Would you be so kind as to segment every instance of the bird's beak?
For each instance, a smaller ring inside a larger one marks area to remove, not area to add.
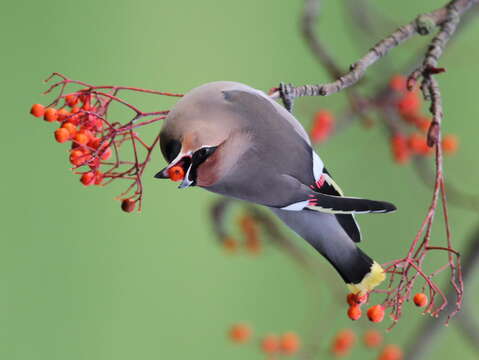
[[[164,179],[168,178],[168,170],[170,166],[168,164],[168,166],[161,170],[153,176],[156,178],[160,179]]]
[[[194,180],[189,179],[190,175],[192,166],[191,156],[191,152],[186,154],[179,154],[176,159],[175,159],[167,166],[154,175],[155,178],[162,179],[168,179],[169,177],[168,170],[174,166],[179,165],[182,167],[185,172],[185,176],[183,180],[179,186],[180,189],[188,187],[194,184]]]

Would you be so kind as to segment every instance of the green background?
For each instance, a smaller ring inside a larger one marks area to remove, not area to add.
[[[83,188],[69,170],[66,147],[53,142],[53,126],[28,115],[31,104],[49,102],[39,94],[45,89],[42,80],[54,70],[94,84],[115,84],[182,92],[203,83],[216,80],[237,80],[265,91],[283,81],[299,84],[327,80],[327,74],[318,66],[299,35],[298,22],[302,1],[217,1],[93,1],[2,1],[0,8],[0,32],[2,48],[0,58],[2,120],[1,153],[0,358],[11,360],[61,360],[192,359],[262,359],[255,345],[238,349],[227,341],[226,331],[233,322],[248,321],[257,333],[295,331],[303,335],[313,326],[323,327],[325,347],[336,330],[352,324],[338,307],[335,321],[326,320],[324,310],[331,298],[319,277],[320,301],[309,289],[304,272],[285,255],[270,247],[258,257],[226,255],[214,240],[206,210],[215,196],[198,189],[177,190],[175,184],[151,178],[165,163],[157,152],[145,175],[145,197],[143,213],[124,214],[113,198],[123,187]],[[418,227],[431,196],[431,190],[423,186],[409,166],[401,167],[391,163],[387,139],[379,127],[366,131],[356,124],[319,149],[321,156],[347,193],[393,201],[400,210],[391,216],[366,216],[359,218],[365,239],[363,248],[381,262],[402,256]],[[479,111],[477,100],[479,23],[473,23],[460,35],[440,62],[449,70],[440,77],[444,98],[446,132],[460,136],[460,152],[446,161],[446,173],[451,182],[468,192],[478,193],[477,139]],[[341,1],[325,1],[318,31],[345,68],[380,38],[369,35],[363,43],[350,35],[351,22],[342,11]],[[444,1],[375,1],[385,16],[399,24],[410,20],[417,14],[442,5]],[[458,354],[465,360],[477,358],[454,325],[448,328],[427,358],[444,360]],[[326,98],[302,99],[297,102],[297,115],[306,127],[317,108],[340,110],[345,103],[342,94]],[[454,207],[450,213],[455,241],[460,248],[478,215]],[[414,333],[414,326],[422,317],[412,310],[386,339],[404,345]],[[426,44],[423,38],[391,53],[391,62],[398,64]],[[163,99],[147,97],[139,102],[152,110],[172,105]],[[371,359],[373,354],[359,347],[352,352],[358,358]],[[384,81],[391,73],[375,73],[370,82]],[[471,299],[478,295],[477,278],[468,290]],[[324,275],[339,281],[331,271]],[[385,25],[383,35],[393,29]]]

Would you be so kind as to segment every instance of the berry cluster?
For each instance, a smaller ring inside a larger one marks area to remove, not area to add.
[[[33,105],[30,111],[33,116],[43,119],[47,122],[56,123],[60,126],[54,131],[54,139],[59,143],[70,143],[69,160],[73,167],[74,173],[80,176],[80,181],[84,186],[101,185],[106,185],[117,179],[123,179],[131,182],[127,189],[117,198],[121,200],[121,209],[126,212],[133,212],[137,206],[140,211],[143,194],[143,189],[141,177],[150,158],[154,148],[159,142],[158,134],[150,145],[138,134],[137,129],[164,119],[168,111],[143,112],[119,96],[119,91],[126,91],[168,96],[181,96],[183,95],[129,87],[101,86],[94,86],[80,81],[72,80],[61,74],[55,72],[47,81],[53,78],[59,79],[44,94],[48,94],[55,89],[60,89],[58,94],[51,104],[47,106],[39,104]],[[118,104],[134,113],[134,117],[127,122],[109,121],[109,110],[113,104]],[[184,173],[173,167],[169,171],[170,178],[174,181],[182,180]],[[66,89],[73,86],[80,87],[71,92]],[[132,159],[123,159],[128,151]],[[128,143],[130,150],[122,151]]]
[[[251,329],[248,325],[241,323],[232,326],[229,332],[229,338],[234,342],[240,344],[244,344],[250,341],[256,340],[259,346],[260,351],[269,357],[272,356],[279,356],[283,355],[288,356],[296,354],[300,350],[301,344],[299,336],[293,332],[287,332],[280,335],[272,334],[268,334],[256,339],[253,339],[253,333]]]
[[[399,346],[392,344],[383,345],[383,336],[379,331],[370,329],[364,332],[362,338],[362,342],[365,347],[369,349],[378,350],[377,359],[380,360],[402,360],[403,356],[402,351]],[[349,355],[357,341],[356,333],[351,329],[344,329],[339,331],[338,331],[331,341],[330,350],[331,354],[337,357],[343,357]]]
[[[368,302],[369,295],[362,295],[350,293],[346,296],[346,301],[349,306],[347,313],[348,317],[352,320],[358,320],[361,318],[362,314],[361,306]],[[384,318],[386,308],[388,307],[388,304],[384,305],[377,304],[370,307],[367,311],[367,316],[370,322],[382,322]],[[427,296],[423,293],[416,293],[413,299],[414,304],[418,307],[423,307],[428,304],[428,300]]]
[[[391,126],[391,149],[394,161],[399,164],[403,164],[407,163],[412,155],[421,156],[428,156],[433,154],[433,149],[427,144],[427,134],[432,122],[429,117],[421,113],[422,104],[420,90],[414,89],[408,92],[407,85],[407,79],[401,75],[394,75],[389,82],[389,88],[392,93],[393,107],[404,126]],[[456,152],[458,147],[458,139],[453,135],[445,135],[442,141],[442,147],[445,154],[452,154]],[[407,134],[408,129],[414,129]]]

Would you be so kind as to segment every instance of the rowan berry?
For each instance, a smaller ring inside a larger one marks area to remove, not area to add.
[[[46,108],[44,114],[44,120],[48,122],[53,122],[57,120],[58,118],[58,114],[56,109],[52,108]]]
[[[67,129],[61,127],[61,128],[56,129],[54,133],[55,139],[57,142],[62,143],[63,143],[69,140],[70,136],[70,134]]]
[[[363,340],[365,346],[369,348],[375,348],[381,345],[382,341],[383,341],[383,337],[379,331],[375,330],[369,330],[364,333]]]
[[[270,334],[270,335],[265,336],[261,341],[261,348],[264,353],[268,354],[272,354],[278,351],[280,347],[279,338],[275,335]]]
[[[283,334],[280,339],[280,347],[281,351],[289,355],[293,354],[299,350],[300,346],[300,341],[298,335],[292,332],[288,332],[284,334]]]
[[[121,207],[122,210],[129,213],[134,211],[136,205],[136,201],[130,198],[122,200]]]
[[[43,105],[39,104],[34,104],[31,108],[30,113],[34,116],[38,118],[44,116],[45,108]]]
[[[350,306],[347,312],[348,317],[352,320],[357,320],[361,318],[362,312],[360,306],[356,304]]]
[[[251,331],[250,327],[245,324],[236,324],[234,325],[233,325],[229,332],[229,336],[232,341],[238,343],[244,343],[248,341],[250,339],[252,331]]]
[[[95,180],[95,173],[91,171],[85,173],[83,173],[80,179],[81,183],[85,186],[89,186],[94,184]]]
[[[177,165],[168,169],[168,174],[169,178],[173,181],[179,181],[184,179],[184,174],[185,176],[184,170],[181,166]]]
[[[367,312],[367,315],[370,321],[375,322],[380,322],[384,319],[385,311],[383,306],[379,305],[375,305],[371,307],[370,307]]]
[[[428,301],[428,300],[427,296],[423,293],[416,293],[413,298],[413,300],[416,306],[419,307],[423,307],[427,305]]]

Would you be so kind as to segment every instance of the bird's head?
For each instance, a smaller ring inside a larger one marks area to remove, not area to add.
[[[176,104],[167,117],[160,133],[160,145],[163,156],[169,164],[156,174],[155,178],[170,178],[174,180],[182,180],[179,188],[197,185],[198,172],[205,168],[211,167],[221,160],[221,156],[217,150],[223,145],[234,131],[238,129],[238,122],[228,109],[228,105],[224,99],[224,95],[221,90],[225,83],[218,82],[204,85],[190,91]]]

